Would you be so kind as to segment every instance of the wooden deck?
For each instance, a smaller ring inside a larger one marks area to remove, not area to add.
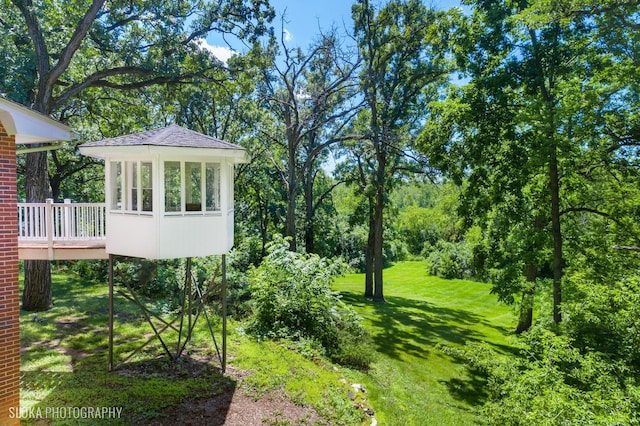
[[[55,243],[51,247],[45,242],[19,241],[18,251],[20,260],[78,260],[101,259],[108,259],[108,255],[105,248],[105,241],[80,241]]]
[[[83,203],[73,204],[68,201],[64,203],[56,204],[50,200],[45,203],[18,203],[18,218],[19,234],[18,239],[19,259],[26,260],[66,260],[105,259],[109,258],[105,249],[106,239],[105,214],[105,203]]]

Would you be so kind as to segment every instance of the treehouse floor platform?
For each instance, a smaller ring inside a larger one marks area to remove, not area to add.
[[[105,248],[105,241],[69,241],[55,242],[51,244],[46,241],[41,242],[35,241],[25,241],[19,240],[18,248],[19,260],[78,260],[101,259],[108,259],[108,255]]]

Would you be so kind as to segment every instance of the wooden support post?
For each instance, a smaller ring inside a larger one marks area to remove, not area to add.
[[[222,324],[222,369],[223,375],[226,371],[226,367],[227,333],[227,281],[226,260],[226,256],[224,253],[222,256]]]
[[[193,294],[191,276],[191,272],[192,258],[188,257],[186,260],[186,268],[185,285],[187,293],[188,300],[187,307],[187,317],[188,323],[187,332],[187,336],[185,340],[185,344],[191,340],[191,336],[193,328],[192,320],[193,321],[192,315],[193,313]],[[178,358],[180,355],[178,353]]]
[[[188,293],[187,284],[187,277],[185,274],[185,284],[183,289],[182,306],[179,317],[179,326],[177,343],[176,350],[176,356],[179,357],[181,352],[182,335],[183,331],[184,321],[184,316],[187,309],[187,291]]]
[[[109,253],[109,285],[108,308],[108,335],[109,333],[108,341],[108,370],[113,372],[113,324],[113,313],[114,315],[113,309],[114,305],[113,296],[113,255]]]

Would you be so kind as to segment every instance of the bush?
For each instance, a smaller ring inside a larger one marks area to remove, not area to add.
[[[490,424],[534,425],[543,424],[564,424],[571,425],[594,424],[610,425],[619,424],[640,424],[640,323],[640,278],[633,273],[619,281],[611,280],[605,284],[583,272],[568,273],[565,281],[566,299],[562,306],[563,322],[559,325],[547,324],[543,321],[521,336],[519,356],[501,356],[487,347],[469,346],[462,350],[449,347],[446,351],[467,361],[471,368],[485,375],[489,399],[484,408]]]
[[[366,230],[362,227],[357,227],[341,234],[338,241],[338,247],[337,254],[348,263],[348,266],[354,271],[362,273],[365,271],[366,259],[366,243],[367,239]]]
[[[360,348],[367,345],[367,332],[360,324],[359,318],[353,309],[340,300],[339,294],[331,289],[332,279],[345,268],[344,264],[321,258],[316,255],[305,255],[288,251],[288,243],[281,237],[276,237],[267,249],[267,253],[260,266],[249,272],[249,283],[253,298],[253,311],[248,330],[259,337],[300,341],[314,340],[323,348],[326,355],[335,362],[364,368],[369,364],[368,350]]]
[[[628,370],[624,363],[610,359],[607,355],[594,351],[583,352],[576,347],[571,339],[538,327],[533,329],[524,336],[519,357],[501,356],[483,344],[471,344],[464,348],[443,347],[445,351],[466,361],[474,371],[487,377],[483,388],[488,394],[488,400],[482,409],[488,424],[503,425],[529,425],[640,424],[640,385],[634,376],[624,377]]]
[[[114,285],[123,288],[130,287],[138,296],[152,303],[165,312],[174,312],[181,304],[180,299],[184,285],[185,273],[184,260],[152,260],[119,256],[114,264]]]
[[[465,242],[453,243],[441,240],[436,243],[435,247],[431,248],[425,248],[424,255],[428,254],[427,261],[427,269],[430,274],[449,279],[458,278],[469,278],[474,275],[473,266],[473,252]]]
[[[80,260],[73,262],[69,262],[70,269],[79,276],[89,281],[106,282],[108,281],[108,260]]]

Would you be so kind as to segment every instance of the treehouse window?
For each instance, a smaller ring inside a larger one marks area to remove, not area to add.
[[[220,211],[220,164],[216,163],[206,163],[206,211]]]
[[[165,212],[213,212],[220,211],[220,164],[216,163],[186,162],[164,162],[165,188]]]
[[[177,212],[181,211],[181,168],[180,162],[165,162],[164,165],[165,193],[165,212]]]
[[[110,174],[111,176],[111,204],[110,208],[113,210],[122,210],[122,188],[123,178],[122,167],[122,163],[118,161],[112,161],[110,166],[111,170]]]
[[[149,212],[153,211],[153,197],[152,162],[140,162],[141,172],[141,197],[142,211]]]
[[[202,164],[195,162],[185,162],[185,169],[186,176],[185,187],[185,195],[186,199],[185,206],[186,211],[202,211],[202,174],[201,172]]]
[[[139,203],[138,202],[138,190],[139,184],[138,179],[139,175],[138,170],[138,163],[134,162],[126,161],[126,167],[129,178],[130,192],[129,190],[130,195],[127,201],[127,210],[132,211],[137,211]]]
[[[152,172],[152,162],[125,161],[127,162],[111,162],[111,190],[112,194],[111,207],[112,210],[124,210],[127,212],[151,212],[153,203],[152,200],[153,187]]]

